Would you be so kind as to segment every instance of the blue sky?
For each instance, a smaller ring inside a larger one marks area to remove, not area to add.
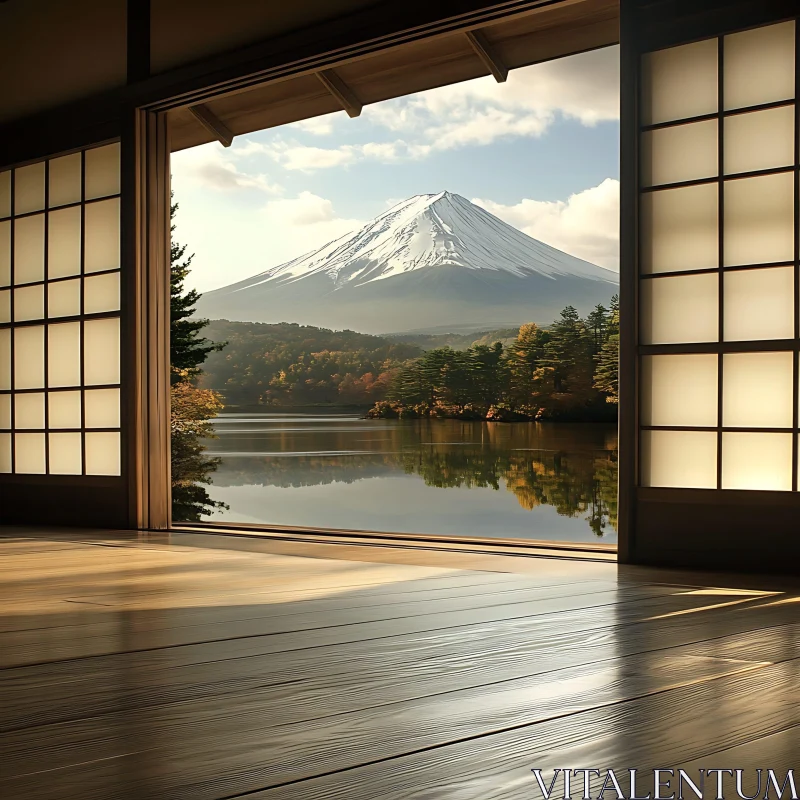
[[[511,72],[505,85],[483,78],[365,107],[360,118],[351,119],[343,112],[238,137],[229,149],[215,143],[172,154],[173,190],[180,205],[175,238],[196,254],[190,283],[203,292],[250,276],[316,248],[355,229],[400,200],[416,194],[449,191],[459,193],[532,236],[589,261],[615,269],[618,265],[618,48],[609,48]]]

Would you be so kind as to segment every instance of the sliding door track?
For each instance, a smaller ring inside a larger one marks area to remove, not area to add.
[[[266,525],[262,524],[194,522],[188,523],[175,522],[170,529],[176,532],[211,533],[329,544],[339,544],[444,550],[467,553],[595,560],[607,562],[617,562],[617,545],[598,543],[578,543],[498,538],[461,537],[366,531]]]

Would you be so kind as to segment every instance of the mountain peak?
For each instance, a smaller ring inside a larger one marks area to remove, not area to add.
[[[448,191],[445,190],[438,193],[434,194],[427,195],[431,203],[435,203],[441,201],[451,201],[457,198],[466,201],[466,199]]]
[[[536,273],[549,278],[560,276],[575,276],[612,283],[616,281],[616,274],[558,250],[531,237],[499,219],[460,195],[444,190],[437,193],[419,194],[397,203],[360,229],[331,242],[318,250],[271,269],[234,288],[244,288],[268,281],[296,281],[312,275],[325,274],[334,282],[334,290],[346,284],[361,285],[429,267],[456,266],[472,270],[504,271],[520,277]]]
[[[427,193],[415,195],[392,205],[387,211],[375,218],[376,221],[388,215],[393,215],[403,212],[421,213],[425,208],[435,205],[451,203],[457,198],[466,203],[470,202],[462,197],[445,190],[437,193]]]
[[[429,324],[442,325],[466,319],[492,321],[514,318],[549,322],[567,304],[590,308],[598,302],[607,302],[616,289],[618,274],[596,266],[536,240],[459,195],[445,190],[435,193],[419,194],[397,203],[360,228],[315,250],[239,283],[205,294],[197,310],[207,316],[239,319],[296,321],[316,325],[362,325],[362,330],[404,330]]]

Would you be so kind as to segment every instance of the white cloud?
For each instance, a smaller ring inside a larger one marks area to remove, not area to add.
[[[319,136],[329,135],[333,132],[334,122],[337,116],[341,117],[346,113],[342,111],[331,114],[315,117],[288,124],[285,128],[297,130]]]
[[[287,170],[299,170],[309,172],[318,170],[344,166],[356,160],[356,151],[353,146],[345,145],[335,148],[323,148],[303,145],[281,141],[276,141],[267,147],[267,152]]]
[[[348,144],[327,148],[305,145],[293,140],[276,139],[266,143],[247,142],[248,153],[257,152],[267,154],[286,170],[308,172],[346,166],[361,160],[370,160],[387,163],[424,155],[431,151],[429,147],[422,145],[411,145],[402,140],[391,142],[375,142],[353,145]]]
[[[391,162],[399,160],[407,155],[409,149],[405,142],[399,141],[394,142],[378,143],[367,143],[358,147],[358,150],[364,158],[385,162]]]
[[[525,198],[515,205],[506,205],[474,197],[473,202],[531,236],[552,246],[593,263],[615,270],[619,270],[619,181],[607,177],[601,184],[572,195],[565,201],[539,201]]]
[[[177,219],[176,241],[189,244],[189,252],[197,253],[192,265],[191,285],[203,292],[236,282],[293,259],[363,226],[363,221],[340,215],[331,200],[308,191],[286,197],[268,199],[257,204],[233,202],[207,191],[189,191],[184,184],[176,185],[176,200],[181,204]]]
[[[500,138],[542,135],[559,116],[575,119],[587,126],[619,118],[619,48],[613,47],[511,71],[507,82],[499,85],[490,77],[469,81],[366,107],[364,117],[389,129],[420,140],[434,150],[443,150],[471,144],[485,145]]]
[[[339,217],[336,213],[333,204],[330,200],[308,191],[303,191],[293,198],[285,198],[268,201],[260,212],[262,220],[261,233],[266,235],[269,246],[268,266],[275,266],[310,251],[363,226],[364,222],[357,219]]]
[[[253,189],[272,194],[280,193],[282,187],[269,180],[268,176],[262,173],[251,174],[242,170],[236,162],[238,158],[249,155],[252,151],[251,143],[246,142],[241,145],[225,149],[218,143],[212,143],[174,153],[171,158],[171,169],[175,183],[185,186],[192,185],[227,192],[242,189]]]
[[[268,202],[263,211],[270,217],[279,221],[297,225],[310,225],[335,219],[332,201],[304,190],[295,198],[288,198]]]

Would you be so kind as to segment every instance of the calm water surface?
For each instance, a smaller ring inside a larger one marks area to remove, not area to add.
[[[208,442],[209,453],[222,459],[209,494],[229,505],[231,510],[207,518],[222,521],[426,534],[610,543],[616,543],[617,427],[593,424],[486,423],[449,420],[411,421],[365,420],[356,415],[272,414],[224,414],[214,422],[219,438]]]

